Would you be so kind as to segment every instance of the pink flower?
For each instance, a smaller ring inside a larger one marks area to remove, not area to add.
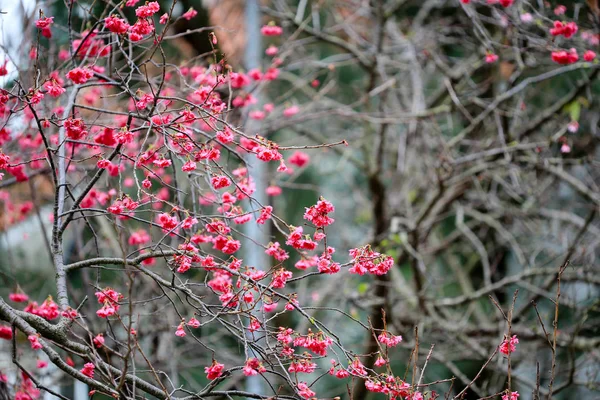
[[[266,368],[260,362],[257,358],[251,358],[247,360],[243,369],[243,372],[245,376],[254,376],[260,373],[262,373],[266,372]]]
[[[269,56],[275,56],[278,52],[278,48],[275,46],[271,45],[265,50],[265,54]]]
[[[502,6],[506,8],[511,6],[512,5],[514,0],[499,0],[499,2]]]
[[[0,339],[11,340],[13,336],[11,327],[10,326],[0,325]]]
[[[339,263],[332,262],[331,256],[328,252],[324,252],[319,258],[317,262],[318,271],[321,273],[334,274],[340,271],[340,267]],[[316,248],[316,242],[315,245]],[[327,248],[330,249],[332,248]]]
[[[122,34],[126,33],[129,30],[130,26],[124,19],[119,18],[113,15],[104,20],[106,29],[113,33]]]
[[[55,79],[51,79],[51,80],[45,82],[43,86],[47,91],[50,96],[54,97],[58,97],[63,94],[66,90]]]
[[[595,52],[591,50],[586,50],[583,56],[583,57],[585,61],[589,62],[593,61],[596,57],[596,53]]]
[[[284,261],[288,259],[289,258],[289,254],[284,250],[280,248],[280,246],[279,242],[275,242],[270,244],[268,248],[265,251],[265,253],[272,256],[273,257],[278,261]]]
[[[565,14],[566,10],[567,10],[566,6],[562,5],[558,5],[554,10],[554,14],[558,16]]]
[[[293,275],[291,271],[288,271],[283,268],[279,268],[281,269],[276,270],[272,278],[272,282],[271,284],[273,288],[284,288],[286,284],[287,280],[291,279]],[[285,257],[286,260],[288,257],[286,252]],[[279,261],[283,261],[282,259],[278,259]]]
[[[273,197],[278,196],[282,194],[282,190],[281,187],[274,185],[272,185],[266,188],[266,194]]]
[[[68,307],[68,309],[63,311],[61,314],[64,317],[72,320],[76,318],[78,316],[78,312],[70,307]]]
[[[513,352],[516,350],[516,346],[519,342],[519,341],[516,335],[513,335],[510,339],[510,340],[505,339],[501,345],[500,346],[499,351],[504,354],[508,355],[508,354]]]
[[[136,16],[140,18],[145,18],[150,17],[156,13],[160,10],[160,5],[155,1],[153,2],[147,3],[146,5],[138,7],[135,12],[136,12]]]
[[[578,61],[579,57],[575,48],[571,48],[568,52],[563,50],[559,51],[552,52],[551,57],[553,61],[559,64],[565,65],[574,63]]]
[[[178,221],[176,217],[165,213],[160,213],[157,218],[157,222],[162,228],[165,233],[170,231],[176,228],[178,224]]]
[[[50,27],[53,23],[53,18],[55,17],[43,17],[38,20],[35,22],[36,27],[40,29],[43,36],[47,38],[51,38],[52,36],[51,30]]]
[[[213,380],[221,376],[224,368],[224,365],[219,363],[213,360],[213,364],[209,367],[205,367],[205,373],[207,374],[207,378],[211,380]]]
[[[176,336],[181,337],[185,337],[186,335],[186,333],[184,329],[184,322],[182,322],[178,327],[175,333]]]
[[[297,386],[298,392],[298,394],[302,397],[306,399],[308,399],[312,398],[315,394],[315,392],[311,390],[310,389],[307,384],[303,382],[299,382]]]
[[[187,325],[193,328],[197,328],[200,327],[200,322],[194,317],[193,317],[188,321]]]
[[[301,151],[297,151],[292,154],[289,159],[288,158],[289,163],[297,166],[301,168],[307,164],[308,164],[310,160],[310,156],[308,154]]]
[[[86,363],[82,369],[81,368],[81,373],[86,376],[93,378],[94,376],[95,365],[92,363]]]
[[[0,150],[0,169],[5,169],[8,167],[9,167],[10,156],[7,155],[3,153],[1,149]]]
[[[306,358],[298,359],[294,359],[288,369],[289,372],[300,373],[312,373],[316,369],[317,365],[311,361],[311,356],[306,354]]]
[[[154,27],[148,20],[144,19],[139,19],[134,25],[130,27],[130,40],[135,41],[133,42],[142,40],[143,36],[150,34],[154,31]]]
[[[248,75],[252,80],[256,81],[260,81],[262,77],[262,73],[259,68],[255,68],[248,71]]]
[[[296,115],[299,111],[300,110],[298,106],[295,105],[285,109],[283,112],[284,117],[290,117]]]
[[[11,301],[21,303],[19,302],[24,302],[28,301],[29,298],[28,297],[25,293],[19,292],[15,293],[11,293],[9,294],[9,298]]]
[[[161,17],[160,16],[159,23],[163,25],[166,24],[169,19],[169,17],[168,13],[164,13]]]
[[[254,120],[263,120],[266,116],[265,112],[261,110],[254,110],[249,113],[249,117]]]
[[[533,17],[531,13],[524,13],[520,15],[520,18],[523,23],[529,23],[533,21]]]
[[[38,369],[42,369],[46,367],[47,367],[48,364],[49,363],[43,360],[37,360],[37,367]]]
[[[386,331],[384,331],[377,338],[380,343],[384,344],[389,347],[394,347],[399,344],[402,340],[402,336],[398,335],[398,336],[393,335]]]
[[[560,21],[554,21],[554,27],[550,29],[550,35],[557,36],[562,35],[566,38],[570,38],[578,31],[578,27],[576,23],[572,22],[564,23]]]
[[[99,333],[95,338],[94,336],[93,342],[96,348],[100,348],[104,345],[105,341],[103,334]]]
[[[507,392],[507,394],[502,395],[502,400],[518,400],[519,394],[519,393],[515,391],[510,394],[510,397]]]
[[[190,160],[191,161],[187,161],[182,167],[182,171],[186,172],[190,172],[195,170],[197,166],[196,163]]]
[[[349,373],[356,376],[367,376],[367,372],[364,366],[357,357],[349,366],[348,369]]]
[[[100,169],[109,169],[112,164],[109,160],[105,159],[101,159],[97,161],[97,167]]]
[[[67,78],[71,80],[75,83],[78,84],[82,84],[86,82],[93,77],[93,71],[87,68],[82,68],[78,67],[69,71],[66,75]]]
[[[374,364],[375,366],[380,367],[387,364],[387,362],[380,354]]]
[[[216,136],[215,137],[217,141],[224,144],[228,144],[234,141],[235,136],[234,135],[233,130],[232,132],[227,126],[223,128],[223,131],[220,131],[216,132]]]
[[[267,220],[271,218],[271,216],[273,208],[272,206],[265,206],[261,211],[261,212],[260,216],[256,219],[257,224],[264,224]]]
[[[40,29],[44,29],[49,27],[52,25],[54,21],[53,22],[54,17],[43,17],[41,18],[35,22],[36,27]]]
[[[228,186],[232,184],[229,178],[223,175],[220,176],[215,176],[211,178],[211,183],[214,189],[220,189]]]
[[[195,9],[191,7],[187,12],[182,15],[182,19],[183,18],[189,21],[190,20],[195,17],[198,13]]]
[[[118,143],[123,144],[130,143],[133,141],[134,137],[134,133],[130,131],[128,131],[126,127],[122,127],[116,134],[115,137],[118,142]]]
[[[299,346],[307,348],[316,354],[320,356],[327,356],[327,348],[333,344],[333,340],[322,333],[323,332],[314,333],[309,330],[308,334],[304,336],[299,336],[293,340],[293,346],[297,347]]]
[[[281,35],[283,31],[282,28],[273,24],[268,24],[270,25],[264,25],[261,29],[261,34],[265,36],[277,36]]]
[[[257,158],[262,161],[266,162],[273,161],[278,161],[282,159],[282,155],[278,151],[276,146],[270,147],[260,145],[255,149]]]
[[[239,89],[244,87],[250,84],[251,82],[250,78],[245,74],[244,73],[232,72],[229,76],[232,88],[237,89]]]
[[[328,214],[334,212],[335,208],[332,204],[323,198],[316,203],[316,205],[310,207],[305,209],[304,219],[308,221],[313,223],[317,227],[324,227],[330,225],[334,222],[334,219],[328,216]]]
[[[238,251],[241,246],[240,242],[230,237],[227,237],[220,235],[213,240],[213,248],[221,251],[226,254],[232,254]]]
[[[37,315],[48,320],[52,320],[59,317],[59,312],[58,305],[53,301],[50,295],[42,304],[42,305],[38,307],[38,304],[35,302],[29,304],[24,310],[25,312],[29,312],[35,315]]]
[[[579,123],[576,121],[571,121],[567,126],[567,130],[572,133],[574,133],[578,131],[579,127]]]
[[[32,349],[37,350],[42,348],[42,344],[39,341],[39,337],[36,335],[29,335],[28,338],[29,342],[30,340],[31,347]]]
[[[279,69],[275,68],[270,68],[264,73],[263,78],[264,80],[269,81],[274,81],[272,80],[278,79],[277,78],[279,74]]]
[[[488,52],[485,57],[485,62],[489,64],[494,63],[498,60],[499,56],[493,53],[490,53]]]

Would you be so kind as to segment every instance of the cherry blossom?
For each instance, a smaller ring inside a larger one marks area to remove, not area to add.
[[[216,379],[222,375],[222,372],[224,368],[224,365],[217,362],[213,360],[213,364],[209,367],[205,367],[205,373],[207,374],[207,378],[211,380],[212,380]]]
[[[503,342],[500,346],[499,351],[504,354],[508,355],[508,354],[513,352],[516,350],[516,346],[519,342],[517,335],[513,335],[510,339],[511,340],[505,339]]]

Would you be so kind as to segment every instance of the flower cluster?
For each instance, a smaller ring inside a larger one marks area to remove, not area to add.
[[[366,273],[377,275],[384,275],[392,268],[394,261],[392,257],[377,252],[372,249],[370,245],[367,245],[362,247],[351,249],[349,252],[353,265],[349,270],[350,273],[362,275]]]
[[[31,302],[25,307],[24,311],[41,317],[48,320],[52,320],[59,317],[59,310],[58,305],[53,300],[50,295],[39,307],[37,302]]]
[[[317,203],[317,204],[307,208],[304,214],[304,219],[312,223],[317,227],[323,227],[328,226],[334,223],[334,219],[327,215],[335,211],[334,206],[329,202],[322,197]]]
[[[564,23],[560,21],[554,21],[553,28],[550,29],[550,35],[557,36],[561,35],[568,39],[572,37],[578,30],[577,23],[573,22]]]
[[[99,317],[103,318],[107,318],[113,315],[119,311],[120,306],[118,303],[124,296],[111,288],[106,288],[101,291],[95,293],[99,304],[103,305],[96,313]]]
[[[81,368],[81,373],[86,376],[90,378],[94,378],[95,366],[93,363],[86,363],[82,369]]]
[[[207,378],[211,380],[217,379],[217,378],[221,376],[224,368],[224,365],[214,360],[211,366],[209,367],[205,367],[205,373],[207,374]]]
[[[513,335],[510,339],[505,339],[500,346],[499,349],[500,352],[507,355],[510,353],[512,353],[516,350],[516,346],[519,342],[517,335]]]
[[[262,364],[257,358],[249,358],[246,362],[243,369],[243,372],[245,376],[254,376],[266,372],[266,369]]]
[[[383,331],[377,338],[380,343],[385,345],[389,347],[394,347],[398,345],[402,340],[402,336],[398,335],[398,336],[390,334],[389,332],[385,331]]]

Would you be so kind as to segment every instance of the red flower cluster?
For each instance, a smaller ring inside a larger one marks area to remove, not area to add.
[[[153,2],[147,3],[146,5],[138,7],[135,12],[137,17],[142,18],[146,18],[150,17],[156,13],[160,10],[160,5],[155,1]]]
[[[207,378],[211,380],[213,380],[221,376],[224,368],[224,365],[217,362],[217,361],[213,360],[213,364],[209,367],[205,367],[205,373],[207,374]]]
[[[78,118],[78,119],[69,118],[65,121],[63,125],[66,133],[66,136],[74,140],[78,140],[87,135],[89,133],[86,129],[85,124],[83,120]]]
[[[283,33],[283,29],[280,27],[271,23],[272,24],[266,25],[264,25],[261,29],[261,34],[265,36],[279,36]]]
[[[50,27],[53,23],[54,21],[53,22],[54,17],[43,17],[38,20],[35,22],[36,27],[40,29],[43,36],[47,38],[51,38],[53,36],[52,35]]]
[[[59,314],[58,306],[53,300],[50,295],[42,304],[39,308],[37,302],[29,303],[27,307],[25,307],[24,311],[41,317],[48,320],[52,320],[58,318]]]
[[[317,227],[323,227],[328,226],[334,223],[334,219],[328,216],[328,214],[334,212],[335,210],[334,206],[329,202],[322,197],[317,203],[317,204],[306,209],[303,217],[306,220],[313,223]]]
[[[368,273],[376,275],[384,275],[390,270],[394,263],[394,261],[392,257],[376,252],[372,249],[370,245],[367,245],[359,248],[351,249],[349,253],[352,259],[353,265],[349,270],[350,273],[362,275],[368,272]]]
[[[81,373],[86,376],[90,378],[92,378],[94,377],[95,365],[92,363],[86,363],[82,369],[81,368]]]
[[[519,342],[517,335],[513,335],[510,339],[505,339],[501,345],[500,344],[499,351],[502,353],[508,355],[508,354],[513,352],[516,350],[516,346]]]
[[[82,84],[86,82],[93,77],[93,71],[88,68],[82,68],[78,67],[69,71],[65,76],[72,81],[77,84]]]
[[[550,29],[550,35],[557,36],[561,35],[566,38],[570,38],[578,31],[578,27],[576,23],[572,22],[564,23],[560,21],[554,21],[553,28]]]
[[[9,298],[11,301],[21,303],[19,302],[24,302],[28,301],[29,298],[27,294],[21,292],[17,292],[15,293],[11,293],[9,294]]]
[[[393,335],[386,331],[383,331],[377,338],[380,343],[385,345],[389,347],[394,347],[399,344],[402,340],[402,336],[397,336]]]
[[[309,329],[308,335],[303,336],[299,336],[293,340],[293,347],[303,347],[307,348],[316,354],[320,356],[327,356],[327,348],[333,344],[332,339],[326,336],[321,332],[314,333]]]
[[[563,50],[559,51],[555,51],[551,53],[551,57],[554,62],[565,65],[574,63],[578,61],[579,57],[575,48],[571,48],[568,52]]]
[[[104,20],[106,29],[113,33],[122,34],[126,33],[129,30],[130,26],[124,19],[119,18],[113,15]]]
[[[243,372],[245,376],[254,376],[266,372],[266,369],[262,364],[257,358],[249,358],[246,362],[244,368],[243,367]]]
[[[96,314],[102,318],[106,318],[113,315],[118,311],[120,306],[118,303],[124,296],[111,288],[106,288],[103,290],[95,293],[99,304],[103,304],[102,308],[99,309]]]
[[[10,326],[0,325],[0,338],[3,339],[7,340],[11,340],[13,336],[12,332],[12,328]]]

